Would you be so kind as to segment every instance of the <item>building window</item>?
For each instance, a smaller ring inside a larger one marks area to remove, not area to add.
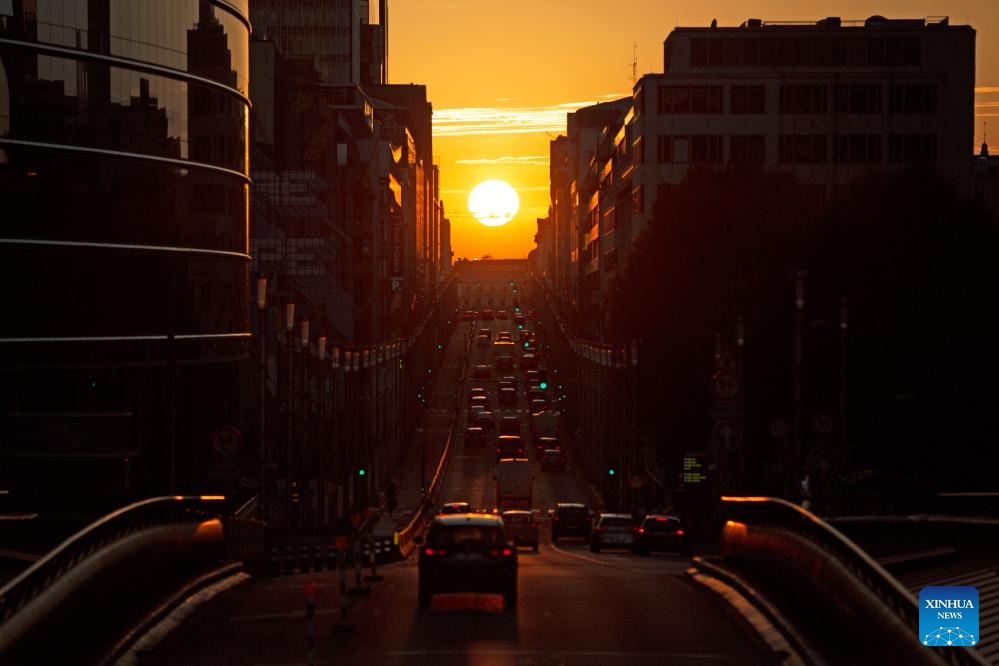
[[[601,233],[606,233],[612,231],[616,228],[617,215],[615,207],[610,207],[603,216],[603,222],[601,228]]]
[[[882,159],[882,141],[880,135],[865,135],[838,135],[834,137],[834,161],[839,164],[863,164],[880,163]]]
[[[850,85],[840,85],[835,88],[835,101],[836,111],[840,113],[863,114],[880,114],[882,110],[882,87],[877,84],[852,84]]]
[[[892,84],[891,89],[891,113],[937,113],[937,84]]]
[[[690,150],[689,161],[692,163],[718,163],[722,161],[722,137],[718,135],[699,135],[690,137]]]
[[[661,114],[670,113],[678,114],[695,113],[722,113],[722,86],[713,86],[659,85],[657,91],[657,112]]]
[[[657,155],[659,163],[716,163],[721,161],[721,147],[722,143],[720,135],[697,135],[693,136],[658,136]]]
[[[765,113],[765,87],[762,85],[732,85],[730,89],[730,112],[734,114],[746,114],[748,113],[759,114]]]
[[[808,114],[825,113],[827,109],[826,98],[826,87],[822,84],[791,84],[787,85],[781,85],[779,90],[781,114]]]
[[[895,164],[906,163],[934,163],[937,158],[937,143],[935,135],[894,135],[889,137],[889,156],[890,162]]]
[[[638,216],[643,213],[644,205],[644,187],[639,186],[632,189],[632,215]]]
[[[820,134],[818,135],[780,135],[779,140],[779,162],[787,164],[823,164],[827,162],[827,142],[826,135]]]
[[[747,163],[758,164],[765,162],[765,141],[763,135],[734,135],[729,138],[730,146],[730,162],[749,164]]]
[[[603,267],[605,271],[614,271],[617,267],[617,255],[616,248],[612,248],[604,253]]]

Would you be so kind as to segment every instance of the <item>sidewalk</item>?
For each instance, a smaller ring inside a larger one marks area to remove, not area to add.
[[[396,491],[397,507],[391,515],[386,510],[381,513],[372,529],[374,538],[390,536],[408,526],[412,519],[421,509],[421,479],[430,488],[436,473],[440,465],[448,437],[452,427],[456,403],[466,370],[467,356],[467,335],[471,324],[466,321],[458,321],[454,334],[446,345],[440,375],[435,383],[420,424],[417,428],[402,467],[395,473],[398,483]]]

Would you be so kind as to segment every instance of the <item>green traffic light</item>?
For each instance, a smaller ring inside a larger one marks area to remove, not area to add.
[[[547,389],[548,385],[547,382],[542,381],[540,384],[539,383],[541,389],[543,390]]]
[[[365,476],[366,474],[366,470],[363,468],[362,468],[358,470],[358,475],[361,476]]]
[[[610,468],[608,471],[608,473],[610,476],[614,476],[615,474],[616,473],[614,468]]]

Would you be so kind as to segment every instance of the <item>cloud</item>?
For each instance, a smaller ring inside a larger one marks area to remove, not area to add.
[[[537,166],[549,166],[549,157],[544,155],[539,156],[504,156],[496,158],[488,158],[460,159],[456,160],[457,164],[470,165],[514,165]]]
[[[474,107],[443,109],[435,109],[433,116],[433,129],[435,137],[478,135],[494,135],[541,132],[562,133],[566,132],[566,114],[587,106],[595,105],[599,100],[568,102],[545,106],[521,107]]]
[[[980,87],[975,87],[975,94],[992,94],[999,93],[999,87],[993,87],[984,86]]]

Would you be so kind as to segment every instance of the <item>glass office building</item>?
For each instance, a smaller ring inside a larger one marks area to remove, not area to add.
[[[219,455],[238,453],[239,366],[248,345],[248,220],[249,24],[247,0],[0,0],[0,487],[11,506],[41,510],[101,508],[160,493],[220,490]],[[226,449],[219,449],[219,433],[226,433]]]

